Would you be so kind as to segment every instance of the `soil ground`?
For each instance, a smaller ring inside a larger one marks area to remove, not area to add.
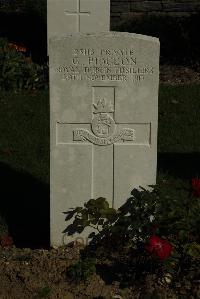
[[[14,246],[8,247],[0,247],[0,299],[37,299],[41,298],[58,299],[87,299],[91,298],[107,299],[116,298],[121,299],[148,298],[142,295],[147,289],[151,290],[155,289],[160,291],[161,298],[180,298],[180,297],[173,293],[171,289],[167,285],[155,280],[155,277],[148,277],[141,287],[130,287],[126,289],[120,290],[119,283],[115,282],[108,284],[98,275],[94,274],[89,281],[82,283],[76,283],[70,280],[66,275],[66,269],[71,264],[79,257],[80,246],[74,246],[70,245],[56,249],[45,250],[47,249],[40,249],[32,250],[28,248],[19,249]],[[185,67],[165,66],[161,66],[160,82],[171,84],[193,84],[200,83],[200,74],[190,69]],[[191,287],[196,290],[195,297],[188,297],[185,289],[180,290],[181,298],[195,298],[200,298],[200,292],[198,284]]]
[[[14,247],[6,248],[0,248],[0,299],[37,299],[41,298],[58,299],[110,299],[114,298],[121,299],[139,299],[146,298],[145,295],[146,290],[151,291],[155,289],[161,294],[163,294],[161,298],[177,298],[166,284],[155,281],[155,277],[151,276],[147,277],[142,286],[133,286],[128,288],[122,289],[119,288],[119,283],[114,281],[110,284],[106,284],[104,280],[99,275],[95,274],[85,283],[74,282],[67,277],[66,272],[67,267],[78,259],[80,246],[75,246],[67,246],[56,249],[46,250],[42,249],[38,250],[25,249],[19,249]],[[187,291],[183,290],[183,295]]]

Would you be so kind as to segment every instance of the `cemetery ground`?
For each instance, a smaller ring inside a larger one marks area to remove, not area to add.
[[[47,91],[33,91],[0,92],[0,124],[2,133],[0,137],[1,189],[0,213],[6,220],[0,219],[0,298],[4,299],[49,298],[71,299],[94,298],[142,298],[200,298],[199,277],[191,280],[185,277],[180,282],[171,277],[164,281],[156,274],[148,273],[143,280],[136,280],[131,283],[122,284],[117,274],[119,269],[109,268],[111,260],[102,261],[99,257],[97,270],[86,282],[67,276],[67,269],[78,260],[81,245],[70,245],[55,249],[49,249],[49,96]],[[166,67],[165,74],[161,77],[166,82],[160,85],[159,100],[158,160],[158,181],[167,184],[169,189],[188,185],[192,178],[199,176],[200,156],[200,123],[199,119],[200,103],[200,81],[197,73],[193,73],[193,80],[188,69],[176,69],[177,76],[171,76],[172,72]],[[125,260],[128,254],[124,247],[124,251],[116,253],[115,260]],[[196,256],[194,271],[198,272],[199,264],[199,256]]]

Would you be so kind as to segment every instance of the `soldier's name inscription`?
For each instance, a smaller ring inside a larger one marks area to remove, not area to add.
[[[134,49],[95,49],[89,48],[87,49],[72,49],[68,60],[65,65],[59,65],[57,68],[57,72],[62,74],[62,79],[69,81],[82,80],[86,80],[93,81],[97,80],[104,81],[121,81],[123,82],[131,80],[133,82],[140,82],[145,80],[146,76],[151,76],[154,72],[153,66],[147,65],[143,65],[143,63],[137,59]]]

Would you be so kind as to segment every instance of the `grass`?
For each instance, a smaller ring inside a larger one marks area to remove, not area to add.
[[[0,92],[0,125],[1,129],[0,140],[0,162],[7,164],[12,168],[18,171],[28,173],[45,183],[49,183],[49,96],[47,91],[40,92],[36,91],[31,93],[27,92],[14,93]],[[194,153],[200,152],[200,122],[199,118],[200,104],[200,85],[189,85],[179,86],[161,85],[159,93],[159,119],[158,142],[158,153]]]
[[[159,100],[159,110],[158,151],[162,153],[164,152],[173,153],[189,153],[200,152],[200,121],[199,117],[200,105],[200,85],[167,86],[163,85],[160,87]]]
[[[0,142],[0,162],[7,164],[12,168],[20,172],[28,173],[45,183],[49,183],[49,101],[47,92],[24,92],[16,93],[0,92],[0,125],[1,129]]]
[[[27,92],[16,93],[0,92],[0,125],[1,129],[0,140],[0,172],[1,184],[0,195],[1,199],[0,204],[0,212],[7,220],[10,232],[14,239],[16,246],[21,247],[27,246],[33,248],[44,244],[48,244],[49,224],[49,129],[49,95],[47,91],[41,91]],[[173,179],[177,186],[180,180],[187,180],[196,175],[200,175],[198,165],[200,165],[200,123],[199,119],[200,103],[200,85],[177,86],[161,85],[159,93],[159,120],[158,143],[158,181],[166,178]],[[38,235],[38,229],[41,233]]]

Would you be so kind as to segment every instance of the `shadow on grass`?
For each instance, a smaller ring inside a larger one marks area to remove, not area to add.
[[[50,240],[49,241],[50,229],[49,225],[50,221],[50,202],[50,194],[49,187],[35,178],[28,174],[21,173],[14,170],[4,163],[0,163],[0,180],[1,184],[0,193],[0,212],[5,216],[9,229],[10,233],[14,240],[15,245],[18,247],[43,248],[49,248]],[[158,158],[158,171],[164,171],[176,178],[185,179],[190,179],[199,175],[200,177],[200,153],[159,153]]]
[[[175,178],[184,179],[189,180],[194,177],[200,177],[200,153],[158,153],[158,171],[161,171],[166,172],[170,175],[171,175]]]
[[[1,184],[0,193],[0,211],[6,219],[10,234],[14,238],[14,243],[17,247],[44,248],[49,248],[49,213],[50,215],[49,206],[49,186],[42,183],[30,175],[18,172],[12,169],[8,166],[6,164],[0,163],[0,180]]]

